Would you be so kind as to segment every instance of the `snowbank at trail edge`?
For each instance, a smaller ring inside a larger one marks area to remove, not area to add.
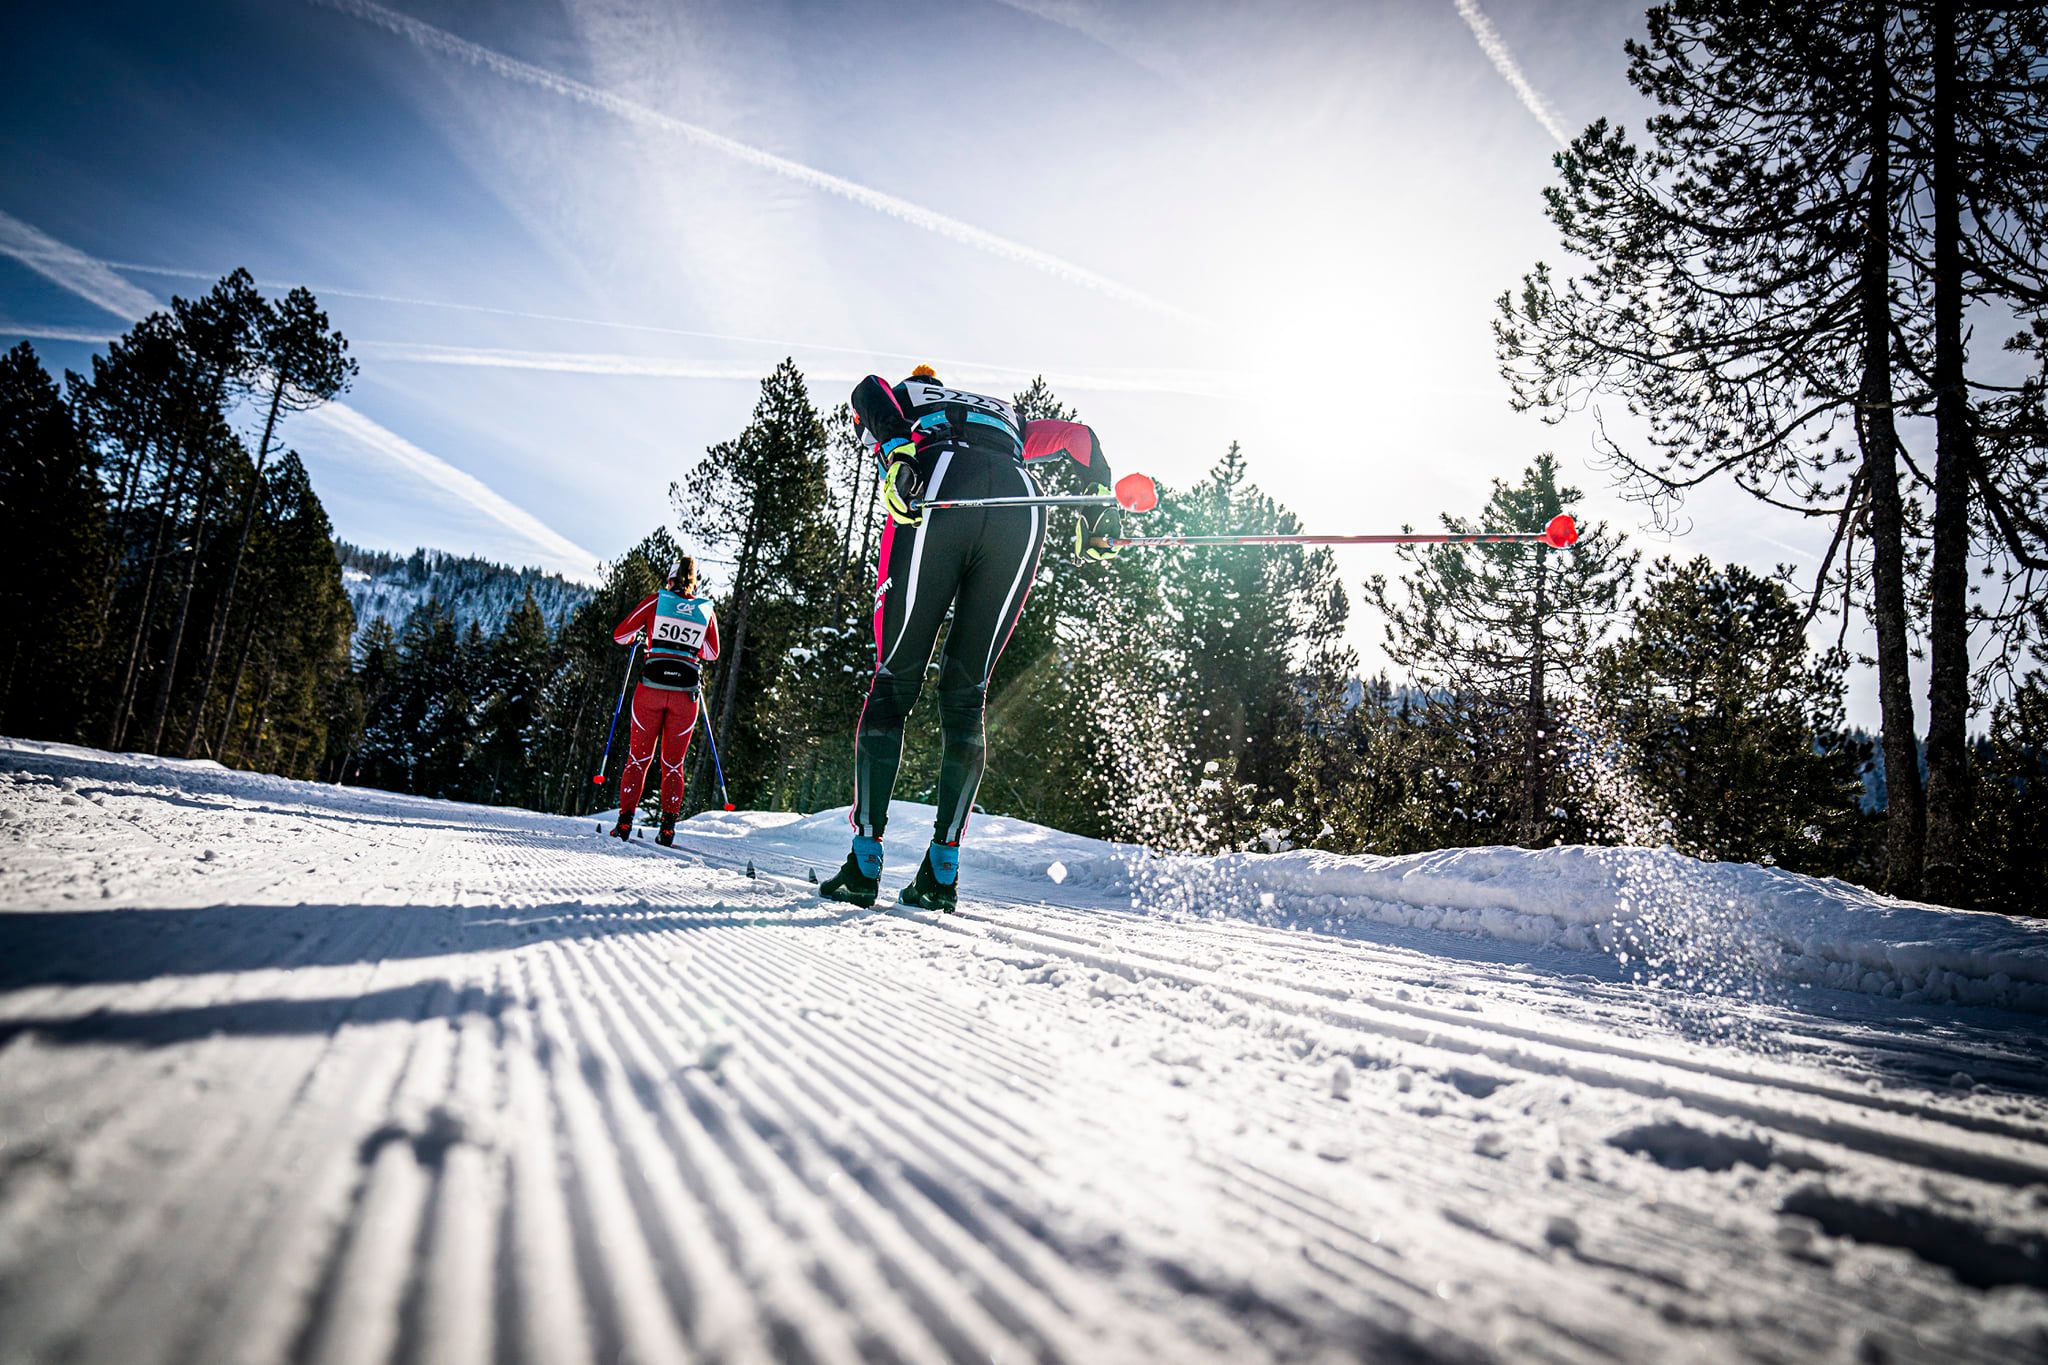
[[[1721,991],[1771,983],[1812,984],[1921,1003],[1984,1005],[2048,1015],[2048,923],[1900,901],[1845,883],[1751,864],[1705,862],[1665,850],[1571,846],[1538,850],[1485,846],[1393,857],[1301,851],[1202,858],[1156,856],[1139,847],[1092,840],[1012,818],[978,816],[962,853],[967,885],[984,875],[1045,881],[1127,897],[1137,910],[1214,914],[1338,931],[1355,920],[1483,935],[1510,942],[1603,954],[1680,984]],[[842,810],[806,817],[707,812],[689,823],[700,832],[767,841],[836,866],[848,831]],[[892,809],[891,865],[916,862],[932,808],[897,802]]]

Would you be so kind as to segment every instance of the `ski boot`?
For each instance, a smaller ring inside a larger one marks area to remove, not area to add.
[[[929,848],[914,879],[899,895],[899,904],[948,913],[957,912],[958,845],[934,841]]]
[[[852,848],[841,870],[819,886],[821,897],[863,907],[872,907],[879,890],[879,878],[883,862],[881,840],[864,836],[855,836]]]
[[[632,816],[622,813],[618,821],[610,832],[610,836],[623,841],[631,839],[632,827]]]
[[[659,828],[656,838],[656,842],[663,847],[673,846],[675,826],[677,821],[677,814],[670,812],[662,812]]]

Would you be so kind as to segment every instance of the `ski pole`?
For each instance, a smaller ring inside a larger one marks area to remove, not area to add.
[[[628,663],[619,698],[608,732],[604,753],[599,770],[591,778],[593,784],[602,785],[606,780],[605,770],[608,766],[609,751],[612,745],[618,719],[631,681],[633,664],[641,642],[636,638],[629,656]]]
[[[1558,514],[1542,532],[1466,533],[1417,533],[1361,535],[1289,534],[1218,534],[1166,535],[1119,538],[1114,542],[1117,547],[1248,546],[1380,544],[1538,544],[1560,549],[1571,547],[1578,539],[1578,529],[1569,514]]]
[[[708,707],[705,703],[700,685],[698,693],[699,707],[699,720],[705,731],[707,743],[713,763],[722,806],[725,811],[733,811],[736,807],[729,799],[715,740],[709,720]]]
[[[1149,512],[1158,505],[1157,487],[1147,475],[1133,473],[1118,480],[1113,493],[1069,495],[1013,495],[979,498],[935,499],[917,503],[915,511],[925,511],[955,508],[1050,507],[1117,507],[1135,513]]]

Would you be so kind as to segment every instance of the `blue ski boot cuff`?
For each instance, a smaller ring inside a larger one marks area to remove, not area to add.
[[[880,839],[856,834],[852,841],[852,856],[863,875],[871,879],[878,879],[883,866],[883,847]]]
[[[927,856],[935,878],[942,885],[953,885],[957,880],[959,857],[959,848],[957,844],[950,844],[934,841],[930,846]]]

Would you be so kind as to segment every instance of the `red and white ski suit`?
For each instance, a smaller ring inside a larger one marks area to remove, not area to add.
[[[662,759],[659,808],[666,816],[680,813],[684,792],[684,764],[699,712],[696,669],[685,661],[650,652],[632,699],[627,761],[620,778],[621,822],[627,821],[642,799],[648,772],[658,744]],[[631,645],[638,636],[650,647],[660,593],[645,598],[613,631],[616,644]],[[708,662],[719,658],[720,646],[715,616],[711,616],[703,641],[695,652],[697,661]]]

